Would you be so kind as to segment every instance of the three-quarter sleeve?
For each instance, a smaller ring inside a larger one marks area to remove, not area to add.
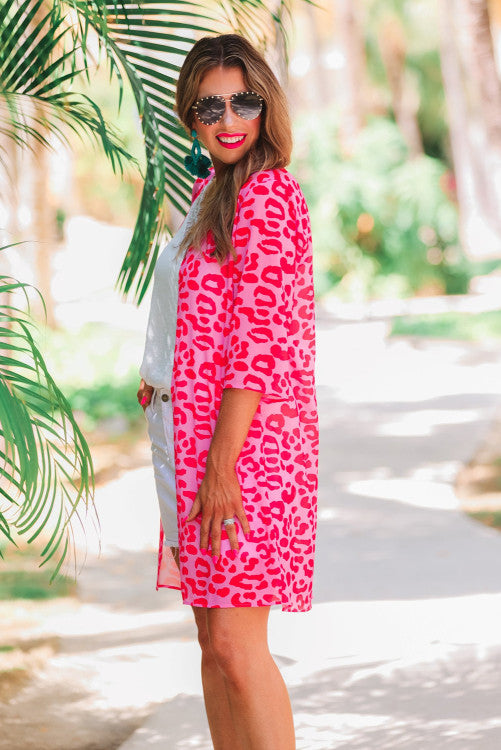
[[[227,341],[223,387],[243,388],[263,392],[265,400],[289,400],[291,396],[290,327],[293,317],[296,247],[296,204],[290,186],[261,173],[261,179],[252,179],[243,189],[233,228],[233,241],[238,257],[235,267],[233,291],[233,305]]]

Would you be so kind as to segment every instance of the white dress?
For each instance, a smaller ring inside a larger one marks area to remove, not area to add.
[[[155,265],[152,294],[143,359],[139,373],[146,383],[156,388],[170,389],[172,374],[176,333],[179,271],[183,256],[178,256],[179,248],[187,230],[195,222],[198,215],[203,189],[191,206],[181,226],[160,254]]]
[[[202,191],[192,204],[180,228],[160,254],[155,266],[151,301],[143,359],[140,369],[140,375],[147,384],[154,387],[152,398],[144,413],[148,423],[148,432],[151,442],[152,460],[161,519],[164,533],[164,545],[178,547],[176,487],[175,483],[174,432],[171,393],[171,384],[176,333],[178,294],[178,279],[182,256],[178,256],[179,248],[187,230],[197,218],[199,210]]]

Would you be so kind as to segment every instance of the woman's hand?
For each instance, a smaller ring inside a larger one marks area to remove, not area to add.
[[[192,521],[201,513],[200,549],[207,550],[210,537],[213,558],[219,558],[223,520],[237,518],[245,535],[250,534],[250,526],[243,507],[242,496],[235,467],[260,401],[262,393],[245,389],[229,388],[223,390],[218,416],[207,457],[204,477],[199,488],[192,508],[185,521]],[[226,531],[232,550],[237,551],[239,547],[236,525],[227,525]]]
[[[210,457],[208,457],[205,475],[201,483],[191,510],[186,520],[191,522],[201,513],[200,550],[207,550],[210,537],[213,558],[219,558],[221,546],[221,536],[224,519],[235,518],[240,524],[244,534],[249,534],[250,528],[243,506],[241,492],[235,468],[219,470],[210,462]],[[231,549],[237,551],[239,547],[236,525],[227,525],[225,529],[230,543]]]
[[[151,400],[154,389],[153,386],[146,384],[144,380],[141,379],[139,388],[137,394],[137,398],[144,411],[149,404]]]

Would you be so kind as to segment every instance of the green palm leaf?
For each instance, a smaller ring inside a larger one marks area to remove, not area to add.
[[[0,132],[24,147],[34,139],[50,148],[49,133],[68,143],[67,132],[94,137],[117,170],[127,161],[137,162],[128,154],[113,128],[105,121],[97,104],[88,96],[69,90],[81,74],[89,78],[88,33],[96,35],[110,68],[110,79],[115,72],[122,100],[124,73],[134,94],[144,133],[146,160],[143,194],[136,225],[117,283],[126,295],[135,283],[135,297],[140,302],[149,284],[159,250],[170,231],[166,217],[167,201],[183,213],[189,207],[192,179],[184,170],[184,159],[190,148],[189,139],[173,112],[175,85],[185,54],[200,35],[236,30],[263,49],[272,29],[282,33],[281,17],[292,0],[275,3],[262,0],[213,0],[207,3],[105,0],[12,0],[0,6]],[[60,552],[53,578],[61,566],[69,548],[73,519],[82,522],[82,511],[93,511],[94,477],[89,449],[68,403],[51,376],[32,336],[33,323],[20,303],[13,304],[12,295],[28,297],[28,285],[0,275],[0,313],[0,534],[15,545],[15,535],[26,535],[29,543],[44,535],[43,564]]]
[[[175,87],[180,66],[188,50],[199,36],[234,30],[246,36],[255,44],[263,48],[276,32],[283,33],[282,17],[290,8],[293,0],[224,0],[201,3],[178,0],[167,2],[156,0],[52,0],[48,11],[43,15],[49,0],[14,0],[0,9],[0,131],[24,145],[27,135],[49,146],[44,130],[46,126],[62,140],[67,141],[65,130],[71,129],[80,137],[84,134],[94,137],[102,146],[114,168],[123,173],[123,161],[137,162],[125,150],[113,128],[105,122],[97,105],[82,93],[69,92],[67,88],[82,74],[90,80],[88,34],[95,34],[110,66],[110,79],[115,72],[119,87],[119,105],[122,99],[124,73],[133,91],[144,134],[146,165],[141,203],[133,235],[116,284],[126,296],[134,287],[134,296],[140,303],[149,284],[160,248],[172,232],[169,220],[168,204],[185,214],[190,202],[192,178],[184,169],[184,160],[192,144],[173,111]],[[68,51],[63,47],[67,39],[72,40]],[[77,69],[77,60],[81,60],[81,68]]]
[[[193,179],[184,169],[184,158],[189,153],[191,142],[173,111],[176,83],[180,67],[188,50],[200,36],[235,30],[247,37],[261,48],[271,36],[269,28],[284,31],[281,21],[285,10],[290,10],[291,1],[282,0],[274,14],[271,9],[278,4],[261,0],[234,0],[200,3],[183,1],[163,2],[156,0],[138,0],[124,3],[119,0],[57,0],[76,7],[87,23],[81,26],[82,35],[91,26],[96,30],[114,71],[124,70],[135,97],[144,135],[146,158],[145,182],[137,222],[117,282],[118,288],[127,295],[135,283],[134,296],[140,303],[149,284],[160,248],[171,233],[166,201],[184,214],[189,207]],[[86,37],[79,36],[83,49],[87,50]]]
[[[81,517],[82,509],[95,513],[93,503],[94,480],[91,456],[88,446],[75,420],[69,403],[55,383],[33,338],[34,325],[28,313],[8,301],[0,305],[0,533],[13,544],[17,535],[25,535],[30,543],[43,534],[45,545],[42,551],[43,565],[57,552],[61,553],[51,577],[56,575],[69,549],[72,519]],[[0,299],[5,299],[5,292],[27,295],[29,286],[6,276],[0,276]]]
[[[30,146],[30,140],[34,139],[48,147],[52,147],[47,136],[49,132],[55,135],[63,142],[68,143],[66,129],[75,132],[79,137],[90,136],[101,146],[113,165],[123,173],[124,162],[137,162],[126,150],[112,127],[106,123],[99,108],[88,96],[67,90],[83,68],[76,70],[79,48],[74,40],[66,52],[64,45],[67,39],[71,38],[71,27],[63,16],[60,7],[56,2],[46,13],[47,0],[16,0],[4,4],[0,11],[0,133],[11,138],[21,146]]]

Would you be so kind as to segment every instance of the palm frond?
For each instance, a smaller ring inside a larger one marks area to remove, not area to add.
[[[56,575],[68,551],[72,519],[83,511],[95,513],[93,502],[94,480],[92,461],[88,445],[74,417],[69,403],[54,381],[34,340],[33,333],[34,325],[27,312],[9,303],[0,304],[0,532],[9,542],[14,543],[14,534],[27,536],[30,543],[44,533],[45,544],[42,554],[43,565],[58,552],[59,556],[52,578]],[[0,276],[0,295],[8,290],[27,295],[29,286],[5,276]]]
[[[69,128],[81,138],[90,136],[101,146],[110,160],[115,171],[119,169],[122,175],[124,163],[131,162],[137,165],[137,161],[128,153],[114,128],[106,123],[98,106],[88,96],[67,90],[83,69],[76,69],[79,48],[74,40],[66,52],[64,44],[70,36],[71,27],[63,16],[60,7],[57,3],[44,13],[44,0],[14,0],[11,4],[7,3],[0,14],[0,133],[11,138],[21,146],[29,145],[32,138],[50,148],[49,133],[56,136],[61,142],[69,143],[64,130]]]
[[[172,233],[173,227],[169,225],[167,203],[183,213],[189,208],[193,178],[184,169],[184,159],[191,147],[190,139],[174,112],[175,88],[180,67],[188,50],[200,36],[233,31],[241,33],[263,50],[276,33],[283,32],[282,18],[286,9],[290,9],[291,1],[267,2],[263,0],[213,0],[203,3],[182,1],[162,2],[155,0],[89,0],[57,0],[60,4],[75,7],[82,19],[80,33],[93,27],[114,71],[122,70],[130,83],[136,102],[144,135],[146,158],[145,182],[137,222],[116,284],[125,296],[134,288],[134,298],[140,303],[149,284],[160,248]],[[83,49],[87,49],[87,38],[79,37]]]
[[[117,280],[117,286],[126,296],[133,289],[134,298],[140,303],[149,284],[160,248],[172,233],[169,205],[185,214],[190,204],[192,177],[184,170],[184,160],[191,146],[190,139],[174,113],[175,87],[180,67],[187,52],[200,36],[232,31],[240,32],[262,49],[277,33],[284,34],[283,16],[293,0],[211,0],[207,2],[140,0],[53,0],[44,16],[44,0],[14,0],[0,14],[0,131],[22,144],[31,138],[50,147],[45,126],[62,141],[67,142],[65,130],[72,130],[80,136],[90,134],[101,144],[115,171],[123,172],[124,161],[137,162],[125,149],[114,129],[105,122],[97,105],[89,97],[66,90],[81,74],[89,79],[90,59],[89,32],[97,36],[99,47],[110,67],[110,80],[116,75],[119,87],[119,107],[121,102],[125,76],[133,92],[144,135],[146,162],[143,191],[136,225]],[[69,38],[71,42],[68,51],[63,46]],[[77,70],[77,59],[83,62]]]
[[[51,148],[49,133],[67,143],[67,129],[82,137],[89,134],[101,145],[116,171],[127,161],[137,162],[128,154],[113,128],[105,121],[97,104],[88,96],[69,90],[81,74],[90,78],[88,61],[92,56],[88,42],[89,32],[97,36],[99,47],[118,82],[121,103],[125,76],[133,91],[144,134],[146,157],[145,181],[137,223],[117,283],[125,295],[134,287],[135,298],[140,302],[150,282],[159,249],[171,230],[166,219],[166,201],[184,213],[189,207],[192,179],[184,170],[184,158],[189,151],[190,141],[174,112],[174,95],[179,69],[188,50],[200,36],[231,31],[242,33],[263,50],[276,33],[283,34],[283,12],[290,9],[291,0],[212,0],[205,2],[142,0],[52,0],[47,10],[47,0],[14,0],[0,5],[0,132],[24,146],[33,139]],[[0,304],[0,534],[15,545],[15,534],[27,535],[30,543],[44,534],[43,564],[59,553],[54,578],[68,552],[74,519],[82,523],[81,512],[93,511],[94,476],[89,448],[73,416],[70,405],[53,380],[32,335],[33,323],[27,311],[4,295],[8,302]],[[28,285],[0,275],[0,292],[28,296]]]

